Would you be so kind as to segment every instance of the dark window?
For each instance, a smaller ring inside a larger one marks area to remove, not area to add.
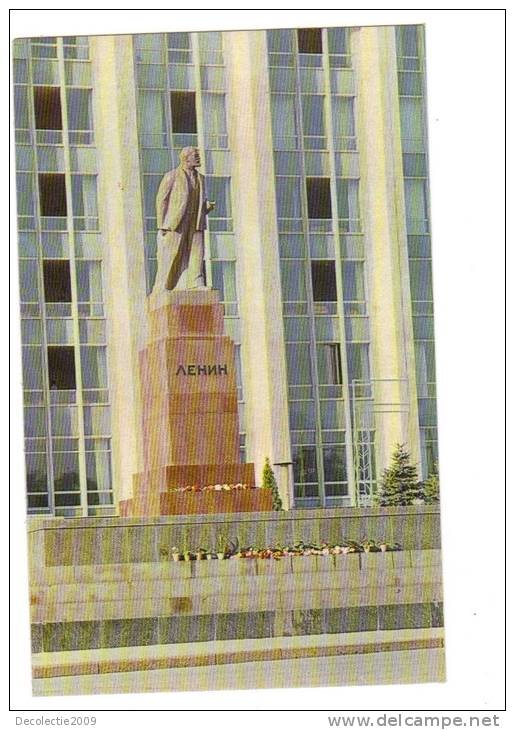
[[[314,28],[316,29],[298,29],[297,32],[299,53],[303,53],[322,54],[322,36],[321,29]]]
[[[60,217],[66,217],[67,213],[65,174],[46,174],[39,174],[39,192],[41,216]]]
[[[71,302],[71,296],[70,266],[68,260],[43,260],[44,290],[45,302]]]
[[[317,345],[317,356],[319,383],[322,385],[342,385],[342,374],[340,348],[339,343],[321,343]]]
[[[60,92],[59,87],[50,87],[36,86],[34,89],[34,101],[35,123],[36,129],[45,130],[62,130],[62,122]]]
[[[313,219],[330,219],[332,216],[330,188],[330,178],[315,177],[317,178],[307,178],[306,181],[308,205],[308,218]]]
[[[195,96],[195,92],[180,92],[172,91],[170,97],[172,120],[172,129],[173,133],[183,133],[196,134],[197,130]]]
[[[314,446],[295,446],[293,449],[293,467],[294,481],[297,483],[314,483],[318,481],[316,459],[316,452]]]
[[[346,459],[345,446],[332,446],[323,448],[324,477],[326,482],[342,482],[347,481]]]
[[[313,296],[314,301],[321,302],[336,301],[337,297],[336,288],[336,284],[335,265],[334,261],[311,261],[311,269]]]
[[[60,347],[50,346],[48,349],[48,364],[49,386],[51,390],[73,390],[76,388],[74,351],[73,347],[65,346]]]

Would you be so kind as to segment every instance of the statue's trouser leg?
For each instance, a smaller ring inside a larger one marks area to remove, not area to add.
[[[205,285],[202,266],[204,257],[204,235],[203,231],[195,231],[192,238],[191,244],[189,264],[189,284],[191,288]]]

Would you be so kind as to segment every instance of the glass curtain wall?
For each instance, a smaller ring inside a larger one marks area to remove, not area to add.
[[[416,372],[423,479],[435,470],[438,456],[437,447],[436,380],[435,367],[430,222],[428,184],[427,149],[425,94],[424,41],[423,28],[418,26],[398,26],[396,30],[397,64],[406,214],[412,314],[415,345]]]
[[[24,417],[28,513],[76,516],[113,514],[109,391],[102,278],[102,237],[99,228],[96,182],[97,166],[92,115],[92,87],[88,40],[84,37],[44,38],[14,40],[14,92],[20,275]]]
[[[282,292],[295,501],[297,507],[337,506],[364,503],[374,488],[373,451],[373,423],[359,424],[353,417],[352,397],[356,391],[355,381],[366,383],[370,389],[369,343],[364,266],[365,259],[359,199],[357,144],[354,116],[355,89],[351,58],[349,29],[268,30],[267,35]],[[359,459],[358,442],[364,458]],[[364,386],[356,397],[363,397]]]

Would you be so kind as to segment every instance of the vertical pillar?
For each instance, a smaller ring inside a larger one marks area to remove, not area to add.
[[[94,90],[93,104],[99,175],[98,183],[100,208],[99,212],[105,254],[103,260],[106,311],[107,315],[109,383],[111,404],[113,473],[115,492],[115,503],[132,496],[132,478],[134,473],[142,470],[141,409],[138,354],[146,339],[146,301],[142,201],[140,182],[132,36],[98,36],[90,39]]]
[[[273,149],[267,63],[266,33],[257,31],[243,32],[225,33],[224,54],[227,72],[227,108],[229,137],[233,160],[232,176],[235,235],[237,250],[237,271],[242,328],[241,354],[245,378],[246,423],[249,449],[249,459],[255,463],[258,483],[266,456],[270,457],[285,508],[291,507],[293,495],[287,397],[287,383],[282,314],[282,305],[275,195]]]
[[[360,168],[362,207],[364,216],[370,308],[371,342],[371,368],[374,381],[377,465],[379,472],[388,465],[395,443],[406,443],[414,462],[420,465],[420,451],[414,356],[403,185],[394,29],[386,27],[366,27],[354,36],[354,55],[357,65],[357,83],[356,116],[358,138],[362,140],[360,147]]]

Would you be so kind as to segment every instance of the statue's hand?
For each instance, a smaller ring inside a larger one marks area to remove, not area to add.
[[[212,211],[216,206],[216,202],[214,201],[207,201],[206,204],[206,210],[208,213]]]

